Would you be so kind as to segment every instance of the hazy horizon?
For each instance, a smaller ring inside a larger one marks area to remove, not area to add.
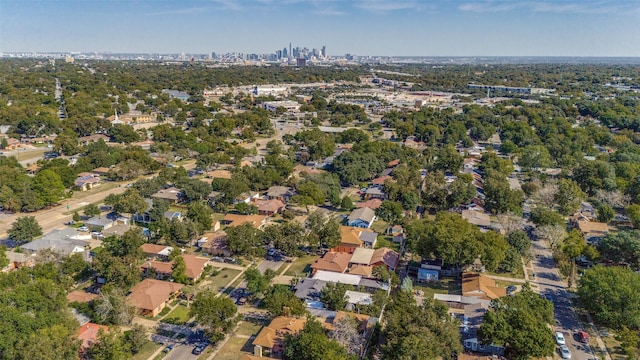
[[[531,1],[473,0],[469,1],[447,0],[424,1],[414,0],[270,0],[100,1],[63,0],[59,1],[5,0],[0,3],[0,52],[94,52],[127,53],[185,53],[198,54],[238,52],[249,53],[272,53],[290,45],[318,49],[325,45],[330,56],[349,53],[358,55],[418,57],[640,57],[640,0]]]

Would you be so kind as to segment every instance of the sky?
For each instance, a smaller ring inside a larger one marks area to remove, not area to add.
[[[640,57],[640,0],[79,0],[0,0],[0,52],[72,52],[191,53],[206,54],[214,52],[272,53],[290,44],[311,49],[326,46],[328,55],[435,56],[622,56]]]

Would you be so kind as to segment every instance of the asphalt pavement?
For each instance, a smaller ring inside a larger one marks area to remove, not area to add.
[[[537,285],[537,291],[542,295],[549,296],[554,304],[554,313],[556,321],[553,331],[559,331],[563,333],[572,356],[572,360],[590,360],[596,358],[589,344],[584,344],[578,341],[577,332],[583,330],[582,326],[573,306],[573,301],[574,295],[568,291],[566,282],[561,279],[557,265],[553,259],[552,253],[548,246],[546,241],[539,240],[533,242],[533,251],[535,255],[533,263],[535,278],[532,283]],[[560,358],[557,348],[555,358]]]

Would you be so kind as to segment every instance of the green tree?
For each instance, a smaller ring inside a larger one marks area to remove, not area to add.
[[[59,201],[64,197],[65,188],[59,175],[51,170],[42,170],[34,177],[32,188],[36,195],[39,206],[42,207],[57,203]]]
[[[173,280],[178,283],[185,284],[189,284],[190,281],[186,274],[186,265],[185,261],[183,257],[178,255],[171,258],[173,262],[172,267],[172,273],[171,275]],[[172,251],[176,253],[176,250]],[[177,252],[181,252],[179,249]]]
[[[319,209],[309,215],[305,223],[310,232],[307,237],[309,245],[319,247],[323,245],[329,248],[334,248],[341,242],[340,228],[340,224],[337,218],[335,217],[328,216],[325,211]]]
[[[574,229],[569,232],[567,238],[563,242],[561,248],[562,253],[570,259],[570,271],[569,275],[568,286],[571,287],[574,282],[575,278],[575,274],[576,268],[575,261],[577,257],[581,255],[586,251],[587,245],[585,240],[581,233],[578,230]]]
[[[105,204],[113,206],[114,210],[119,213],[127,213],[132,214],[139,213],[143,213],[148,209],[148,205],[138,191],[132,188],[129,188],[123,193],[119,195],[111,194],[105,198]]]
[[[0,246],[0,269],[2,269],[8,265],[9,264],[9,260],[5,253],[6,249],[7,248],[3,245],[4,246]]]
[[[41,225],[39,225],[34,216],[25,216],[23,217],[18,217],[7,232],[9,238],[15,241],[20,244],[32,241],[43,234]]]
[[[580,186],[574,181],[566,179],[563,179],[558,182],[558,190],[554,198],[555,202],[560,206],[560,212],[564,215],[570,215],[576,212],[580,208],[581,202],[585,199],[585,195],[580,188]]]
[[[484,344],[494,344],[504,346],[506,356],[511,359],[525,359],[552,356],[555,348],[553,334],[550,325],[553,321],[553,305],[533,292],[530,287],[525,286],[522,291],[512,296],[502,297],[492,301],[490,311],[485,314],[483,322],[478,332],[479,341]]]
[[[636,230],[631,231],[619,231],[621,232],[607,234],[603,239],[598,242],[597,249],[603,260],[619,264],[627,265],[636,270],[640,270],[640,231]]]
[[[195,224],[197,228],[199,233],[203,233],[211,229],[211,224],[212,220],[213,212],[208,204],[199,201],[195,201],[188,204],[187,208],[187,212],[186,216]]]
[[[287,335],[285,338],[285,344],[284,359],[291,360],[346,360],[353,359],[346,351],[346,350],[335,341],[328,338],[322,325],[313,316],[308,316],[303,330],[294,335]]]
[[[533,169],[541,168],[543,169],[551,166],[552,164],[551,158],[548,151],[546,147],[539,145],[531,145],[525,147],[522,152],[518,160],[519,165],[526,171]]]
[[[100,329],[98,335],[98,340],[90,345],[87,351],[91,359],[100,360],[114,360],[127,359],[129,355],[119,331],[119,330],[112,328],[106,332]]]
[[[441,171],[457,174],[462,166],[464,159],[464,157],[457,151],[453,145],[450,144],[445,146],[437,152],[436,159],[432,166],[434,170],[443,170]]]
[[[411,292],[397,291],[391,298],[385,312],[385,323],[383,334],[382,352],[385,359],[396,360],[425,359],[437,359],[454,360],[457,353],[461,353],[462,349],[457,323],[448,316],[446,309],[443,305],[437,303],[432,299],[426,299],[421,307],[416,304]]]
[[[598,209],[597,212],[597,217],[598,221],[602,222],[607,223],[614,219],[616,214],[614,209],[610,206],[606,204],[601,204]]]
[[[485,207],[490,211],[494,213],[498,213],[512,212],[518,214],[522,212],[522,204],[524,195],[521,190],[511,190],[507,179],[499,173],[493,172],[487,173],[484,181]]]
[[[321,294],[320,299],[328,309],[336,311],[340,310],[344,310],[347,304],[346,291],[348,290],[352,290],[352,287],[344,284],[338,283],[327,283],[322,290]]]
[[[306,313],[306,309],[304,303],[294,295],[287,285],[273,285],[265,291],[265,296],[262,302],[269,313],[273,317],[281,316],[285,314],[285,308],[288,309],[288,313],[292,316],[300,316]]]
[[[565,222],[564,218],[557,212],[551,209],[540,207],[534,209],[531,213],[531,220],[535,225],[539,227],[551,225],[557,225],[564,224]]]
[[[636,289],[640,289],[640,275],[628,268],[595,266],[584,272],[580,280],[577,293],[579,305],[591,313],[595,320],[619,330],[624,326],[632,329],[640,329],[640,292]]]
[[[89,217],[100,215],[101,212],[98,206],[94,204],[89,204],[85,206],[84,210],[84,214]]]
[[[382,220],[386,222],[390,225],[394,225],[398,223],[403,213],[402,205],[400,203],[392,201],[384,200],[379,207],[375,209],[376,216],[377,216]]]
[[[529,250],[531,246],[531,242],[526,232],[520,230],[516,230],[511,232],[507,235],[506,239],[510,246],[512,247],[522,256],[526,255]]]
[[[257,267],[253,266],[246,270],[244,274],[244,278],[247,283],[246,287],[248,291],[257,296],[259,296],[266,292],[269,286],[270,281],[272,280],[275,275],[274,271],[265,272],[265,275],[261,274]]]
[[[81,342],[75,338],[75,332],[64,325],[52,325],[52,326],[40,329],[28,335],[17,347],[17,359],[74,359],[77,355]]]
[[[228,331],[232,329],[236,321],[237,308],[234,303],[229,297],[223,296],[217,296],[217,292],[207,291],[197,293],[191,306],[190,315],[195,316],[198,323],[205,328],[208,335],[211,341],[218,341],[222,339]]]
[[[126,346],[131,354],[135,354],[139,353],[142,349],[149,341],[146,328],[142,325],[138,324],[134,324],[130,330],[124,332],[124,342]]]
[[[342,210],[349,211],[353,210],[355,208],[355,204],[354,206],[353,202],[349,196],[344,196],[341,201],[341,202],[340,206]]]
[[[640,229],[640,205],[636,204],[626,206],[625,211],[626,215],[627,215],[633,224],[633,225],[636,229]]]
[[[74,211],[74,212],[72,216],[72,220],[75,222],[77,222],[81,220],[81,218],[77,211]]]
[[[638,358],[638,354],[640,343],[640,337],[637,331],[630,329],[623,325],[622,329],[617,332],[614,338],[621,343],[620,347],[622,348],[624,354],[630,359]]]
[[[256,228],[250,223],[244,223],[237,226],[228,227],[226,228],[227,238],[227,244],[231,252],[238,255],[253,256],[258,256],[256,257],[264,256],[265,251],[263,247],[263,238],[262,231]]]

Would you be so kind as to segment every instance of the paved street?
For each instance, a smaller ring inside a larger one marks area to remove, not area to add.
[[[595,358],[590,347],[586,344],[580,343],[575,334],[582,329],[581,324],[572,305],[572,300],[573,294],[567,291],[567,283],[561,279],[556,263],[553,259],[551,250],[547,246],[547,242],[539,240],[533,242],[533,251],[536,257],[533,262],[535,277],[532,283],[537,285],[537,291],[543,295],[552,297],[554,305],[555,317],[558,325],[554,327],[554,331],[560,331],[564,333],[568,348],[570,348],[573,360],[590,360]],[[556,358],[560,358],[556,351]]]

